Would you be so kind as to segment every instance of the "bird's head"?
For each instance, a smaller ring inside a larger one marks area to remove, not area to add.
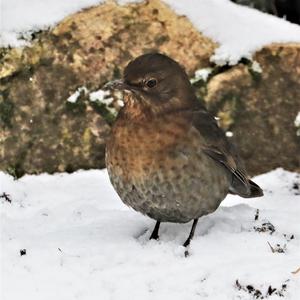
[[[187,108],[195,104],[196,98],[188,77],[185,71],[177,62],[165,55],[157,53],[152,53],[139,56],[128,64],[124,71],[123,79],[110,82],[104,88],[120,90],[124,92],[124,99],[125,105],[124,110],[129,114],[141,114],[156,115]]]

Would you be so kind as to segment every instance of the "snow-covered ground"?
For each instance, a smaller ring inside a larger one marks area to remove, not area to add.
[[[257,299],[252,295],[262,293],[263,299],[300,299],[300,273],[293,274],[300,266],[300,175],[279,169],[257,177],[255,181],[264,188],[265,197],[247,200],[233,196],[228,196],[221,207],[214,213],[200,219],[193,242],[190,247],[190,257],[184,257],[184,249],[181,245],[189,232],[191,224],[180,224],[162,223],[159,241],[148,241],[154,221],[124,206],[110,185],[106,171],[92,170],[66,174],[26,176],[16,181],[6,174],[0,172],[1,240],[1,266],[2,300],[36,299],[41,300],[71,300],[75,299],[86,300],[99,299],[103,300],[164,299],[180,300],[203,299]],[[21,249],[26,249],[26,256],[20,253]]]
[[[148,241],[155,222],[123,205],[109,183],[106,171],[92,170],[66,174],[27,176],[15,181],[12,177],[0,172],[0,300],[54,300],[91,300],[98,299],[105,300],[164,299],[181,300],[204,299],[216,300],[241,299],[253,299],[257,296],[266,299],[300,300],[300,271],[293,274],[300,266],[300,175],[279,169],[254,178],[264,188],[265,197],[256,199],[243,199],[229,195],[216,212],[200,219],[195,236],[190,248],[190,256],[186,258],[181,245],[188,235],[191,224],[162,224],[159,241]],[[272,42],[300,42],[300,27],[272,16],[267,15],[246,7],[238,6],[226,0],[163,0],[179,14],[187,15],[196,27],[220,44],[211,60],[220,64],[228,62],[234,64],[242,57],[250,57],[253,52]],[[2,0],[0,15],[1,28],[0,45],[24,46],[22,37],[33,31],[54,25],[66,16],[88,6],[99,4],[102,0]],[[129,1],[123,0],[117,2],[124,3]]]
[[[246,7],[237,5],[227,0],[162,0],[169,5],[180,15],[186,15],[197,28],[206,35],[220,44],[212,58],[214,62],[221,65],[227,63],[234,64],[242,57],[250,58],[253,53],[260,48],[273,42],[300,42],[300,26],[288,22],[273,16],[265,14],[253,9]],[[19,46],[24,45],[24,38],[31,32],[53,26],[58,22],[68,15],[84,8],[104,2],[103,0],[1,0],[1,21],[0,46],[8,46],[6,45]],[[123,4],[137,1],[123,0],[118,0],[118,3]]]

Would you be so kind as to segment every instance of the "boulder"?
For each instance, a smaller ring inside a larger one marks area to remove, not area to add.
[[[176,15],[169,7],[157,0],[120,6],[112,1],[79,12],[66,18],[50,31],[36,33],[32,44],[24,48],[0,50],[0,124],[1,128],[0,139],[0,169],[20,176],[25,173],[32,173],[64,171],[73,171],[79,168],[87,169],[104,167],[105,139],[109,133],[112,116],[104,105],[90,105],[87,100],[89,92],[99,89],[107,81],[121,76],[122,69],[131,59],[145,52],[158,51],[168,54],[184,65],[190,74],[198,68],[208,66],[210,57],[217,45],[196,30],[186,17]],[[74,93],[77,101],[69,102],[65,101]]]
[[[220,124],[240,150],[250,174],[254,175],[279,167],[291,170],[300,170],[299,120],[295,127],[295,119],[300,109],[300,44],[280,44],[266,46],[255,54],[252,61],[242,59],[237,66],[214,66],[209,59],[218,45],[197,31],[186,17],[176,15],[168,6],[157,0],[120,6],[112,1],[82,11],[68,17],[51,30],[35,33],[31,44],[25,48],[7,49],[0,49],[0,169],[18,176],[28,173],[67,171],[104,167],[105,143],[120,103],[104,97],[102,102],[91,102],[92,92],[97,91],[109,80],[120,77],[124,66],[133,58],[143,53],[154,51],[164,52],[183,64],[191,77],[197,69],[206,76],[193,81],[198,95],[207,105],[208,109],[219,118]]]
[[[241,155],[244,159],[248,170],[250,174],[259,174],[281,166],[289,170],[300,171],[300,142],[299,129],[295,124],[295,120],[300,108],[300,44],[276,44],[265,47],[254,55],[253,62],[245,61],[211,78],[207,85],[207,93],[204,98],[209,109],[220,118],[219,122],[224,129],[229,132],[230,137],[238,146]]]

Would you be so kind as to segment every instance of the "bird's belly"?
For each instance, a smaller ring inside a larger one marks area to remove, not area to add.
[[[225,197],[228,191],[229,185],[229,180],[225,171],[221,168],[210,158],[198,150],[189,143],[188,144],[180,143],[181,147],[172,149],[168,148],[155,151],[137,151],[133,157],[131,151],[119,153],[116,149],[115,156],[116,159],[112,160],[110,156],[107,157],[107,166],[111,181],[113,185],[123,202],[136,210],[157,220],[168,222],[187,222],[191,220],[214,211]]]

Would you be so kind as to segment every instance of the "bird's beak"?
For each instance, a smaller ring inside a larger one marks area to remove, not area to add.
[[[118,80],[114,80],[109,82],[104,85],[103,89],[106,90],[113,90],[126,91],[130,91],[130,87],[125,83],[121,80],[120,79]]]

